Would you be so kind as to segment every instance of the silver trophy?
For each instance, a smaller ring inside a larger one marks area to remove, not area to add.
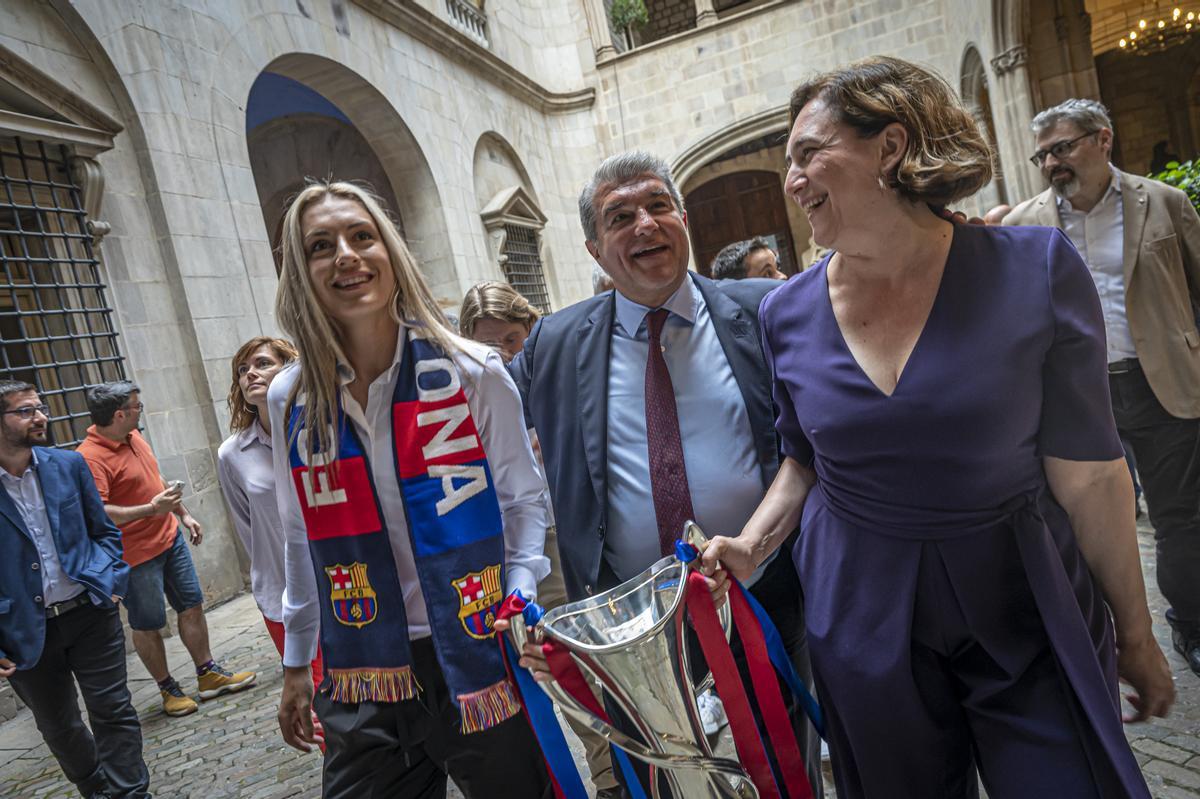
[[[712,679],[707,676],[697,685],[692,680],[684,638],[688,566],[672,556],[664,557],[637,576],[607,592],[548,611],[532,633],[536,640],[552,639],[564,645],[584,672],[598,682],[610,699],[635,726],[648,746],[605,723],[581,705],[556,683],[539,683],[565,714],[582,723],[649,766],[652,796],[660,799],[659,776],[663,775],[675,799],[757,799],[759,794],[737,761],[715,757],[702,728],[695,699]],[[519,652],[531,635],[519,615],[513,619],[510,634]],[[699,527],[689,521],[683,539],[697,547],[705,538]],[[727,637],[730,630],[727,603],[719,612]]]

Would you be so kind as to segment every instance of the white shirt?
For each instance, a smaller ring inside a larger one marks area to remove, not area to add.
[[[520,396],[500,357],[489,348],[467,342],[475,359],[461,352],[454,356],[471,414],[487,456],[503,520],[505,552],[505,591],[521,590],[526,597],[536,597],[536,584],[549,573],[549,561],[543,554],[546,526],[545,488],[527,436]],[[374,485],[389,537],[403,592],[410,640],[430,635],[427,609],[416,570],[402,496],[394,464],[391,416],[393,393],[403,353],[405,328],[401,327],[392,366],[369,385],[367,406],[364,410],[345,388],[355,377],[347,365],[339,365],[343,408],[361,440],[374,477]],[[319,596],[301,509],[289,466],[284,414],[286,403],[299,377],[298,363],[282,370],[271,383],[268,396],[279,509],[285,537],[286,589],[282,608],[285,631],[284,666],[305,666],[315,657],[320,620],[319,603],[330,599]]]
[[[43,607],[75,597],[85,590],[84,586],[68,577],[63,570],[50,527],[37,472],[37,456],[34,450],[30,464],[19,478],[0,468],[0,479],[19,512],[39,554],[40,568],[43,590]]]
[[[233,518],[235,528],[250,558],[251,589],[259,609],[268,620],[282,622],[282,596],[285,588],[284,539],[278,508],[271,438],[256,420],[250,427],[227,438],[218,449],[218,476],[222,491]]]
[[[689,274],[677,291],[661,306],[669,311],[660,340],[675,396],[685,468],[696,523],[709,535],[738,535],[763,498],[765,489],[745,401],[713,325],[705,300]],[[631,579],[661,557],[650,477],[645,410],[645,377],[649,348],[648,328],[644,318],[652,309],[633,302],[617,292],[609,365],[607,428],[607,528],[603,557],[619,580]],[[746,584],[753,584],[761,575],[765,562]]]
[[[1108,363],[1137,356],[1126,314],[1123,261],[1124,239],[1123,209],[1119,176],[1114,168],[1108,189],[1096,206],[1086,213],[1073,208],[1067,199],[1056,195],[1063,228],[1088,266],[1097,288],[1101,303],[1106,331]]]

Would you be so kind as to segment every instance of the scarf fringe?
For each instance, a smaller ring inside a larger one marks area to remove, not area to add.
[[[512,683],[505,679],[479,691],[457,697],[462,721],[461,730],[464,735],[481,731],[496,725],[520,713],[522,705]]]
[[[368,701],[381,702],[397,702],[414,698],[421,688],[410,666],[395,668],[355,669],[327,669],[326,673],[331,679],[330,699],[338,702],[355,704]]]

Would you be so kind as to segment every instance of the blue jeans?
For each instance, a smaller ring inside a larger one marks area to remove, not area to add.
[[[177,530],[175,539],[171,547],[151,560],[131,568],[127,597],[123,600],[127,611],[130,627],[135,630],[144,631],[159,630],[167,624],[164,595],[178,614],[203,603],[203,595],[188,548],[181,530]]]

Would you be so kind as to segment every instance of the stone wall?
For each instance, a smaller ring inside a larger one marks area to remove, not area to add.
[[[693,144],[754,115],[786,107],[791,90],[806,76],[871,54],[886,53],[930,65],[955,82],[960,50],[947,42],[942,0],[917,0],[903,4],[881,0],[825,0],[821,2],[772,1],[738,13],[730,13],[712,25],[683,33],[601,62],[597,67],[600,93],[597,108],[601,147],[606,154],[634,147],[644,147],[671,161]]]

